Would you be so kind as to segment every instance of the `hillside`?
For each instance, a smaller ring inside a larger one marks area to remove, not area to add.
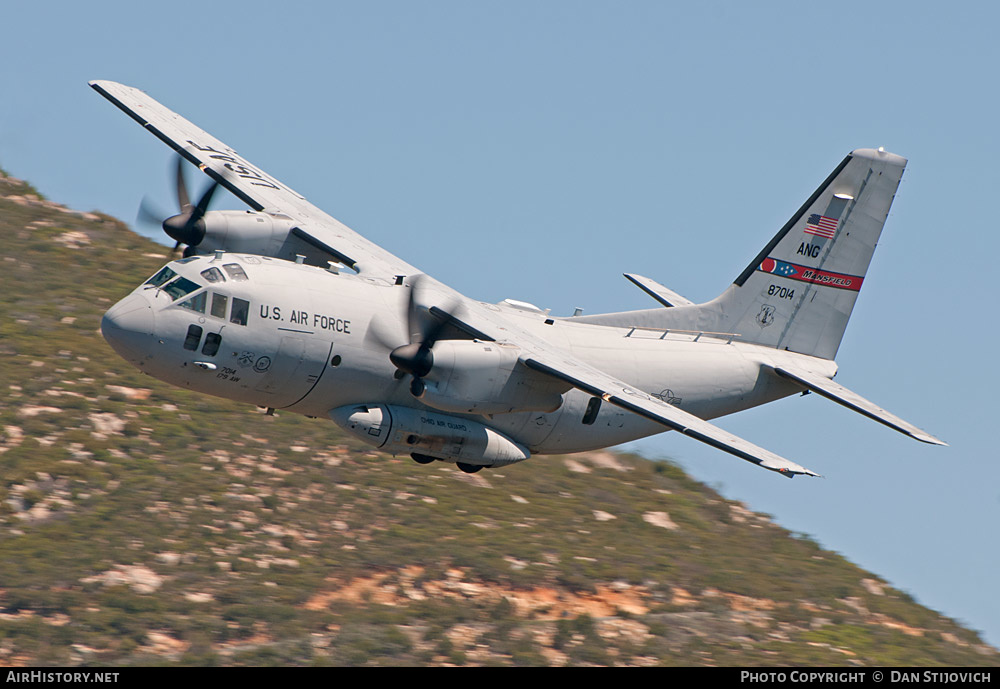
[[[470,476],[445,465],[419,466],[409,459],[384,456],[342,435],[332,423],[290,415],[264,416],[258,410],[176,389],[140,374],[113,353],[97,332],[102,312],[168,260],[166,249],[134,234],[117,220],[98,214],[75,212],[43,199],[29,186],[8,176],[0,181],[0,665],[60,664],[611,665],[765,665],[786,664],[997,665],[1000,654],[972,633],[832,552],[696,482],[669,463],[610,453],[542,458]]]

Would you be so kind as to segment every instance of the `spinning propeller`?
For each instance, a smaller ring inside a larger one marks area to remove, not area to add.
[[[219,183],[213,181],[195,205],[191,204],[184,175],[184,160],[178,155],[176,171],[176,191],[180,213],[162,219],[166,214],[155,208],[144,198],[139,208],[138,217],[143,222],[161,225],[166,234],[176,241],[174,250],[185,244],[184,257],[194,254],[194,249],[204,238],[206,230],[203,218]]]
[[[378,328],[375,322],[368,331],[381,345],[390,350],[389,359],[401,374],[410,374],[413,378],[410,387],[411,393],[418,397],[423,393],[425,386],[423,379],[431,370],[434,364],[433,347],[448,327],[456,322],[457,318],[454,314],[461,306],[456,300],[447,310],[437,307],[424,307],[419,303],[417,293],[424,278],[418,275],[411,279],[405,314],[410,341],[405,344],[396,346]]]

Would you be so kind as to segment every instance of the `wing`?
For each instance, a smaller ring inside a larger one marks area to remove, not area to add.
[[[416,273],[415,268],[355,232],[307,201],[304,197],[239,156],[236,151],[161,104],[140,90],[110,81],[91,81],[90,86],[256,211],[287,217],[296,222],[293,234],[365,274],[389,278]]]
[[[487,339],[510,342],[519,346],[522,350],[521,363],[540,374],[554,378],[614,405],[738,457],[791,478],[798,474],[820,476],[814,472],[730,433],[700,418],[662,401],[554,347],[542,339],[508,321],[504,322],[477,303],[466,301],[460,326]]]
[[[848,389],[829,379],[804,370],[785,366],[780,366],[773,369],[777,375],[794,381],[803,387],[922,442],[938,445],[948,445],[942,441]]]
[[[582,363],[561,357],[556,366],[534,357],[527,357],[522,362],[530,368],[563,381],[583,391],[600,398],[614,405],[738,457],[791,478],[798,474],[819,476],[814,472],[753,444],[672,405],[667,404],[627,384]]]

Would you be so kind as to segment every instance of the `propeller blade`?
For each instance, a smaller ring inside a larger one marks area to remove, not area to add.
[[[212,183],[204,193],[196,206],[192,216],[195,221],[203,217],[214,194],[219,185],[215,180]]]
[[[389,351],[391,351],[397,347],[402,339],[398,334],[386,332],[388,329],[384,321],[376,316],[370,322],[365,334],[366,345],[373,343]]]
[[[418,342],[423,340],[422,327],[418,320],[417,313],[416,293],[419,287],[422,278],[418,275],[411,278],[405,314],[408,328],[409,337],[411,342]]]
[[[161,226],[163,218],[167,216],[167,213],[144,197],[141,202],[137,212],[137,222],[150,225]]]
[[[184,172],[184,159],[179,155],[177,156],[176,177],[176,190],[178,201],[178,206],[182,214],[191,206],[187,189]]]
[[[406,314],[409,333],[411,342],[427,342],[430,348],[438,340],[444,331],[455,319],[452,313],[456,313],[460,307],[460,302],[454,299],[448,298],[448,306],[439,306],[434,309],[440,313],[444,313],[446,317],[443,319],[431,313],[431,307],[426,307],[421,304],[426,300],[419,299],[419,293],[422,289],[421,285],[425,282],[426,276],[419,274],[411,278]]]
[[[444,332],[447,327],[453,323],[456,319],[454,312],[458,310],[459,304],[453,303],[451,307],[447,309],[440,309],[445,315],[444,320],[429,314],[434,321],[422,340],[422,345],[430,349],[438,340]]]

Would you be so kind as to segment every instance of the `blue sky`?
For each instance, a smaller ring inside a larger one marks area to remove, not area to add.
[[[6,9],[0,36],[0,166],[74,209],[99,209],[131,222],[143,194],[169,209],[169,150],[85,86],[88,79],[111,79],[139,87],[204,128],[347,224],[469,296],[486,300],[523,299],[562,314],[645,308],[654,303],[620,276],[623,271],[647,275],[700,302],[722,291],[850,149],[881,146],[911,159],[838,358],[838,381],[952,444],[948,449],[922,445],[815,396],[788,399],[720,421],[725,428],[824,474],[825,479],[788,481],[672,433],[634,444],[650,457],[671,456],[696,476],[870,569],[938,611],[958,618],[1000,645],[1000,601],[995,591],[1000,561],[1000,477],[993,424],[998,411],[997,321],[990,275],[1000,243],[991,208],[997,182],[997,5],[989,3],[748,3],[572,2],[170,3],[22,3]],[[241,207],[230,197],[216,207]]]

